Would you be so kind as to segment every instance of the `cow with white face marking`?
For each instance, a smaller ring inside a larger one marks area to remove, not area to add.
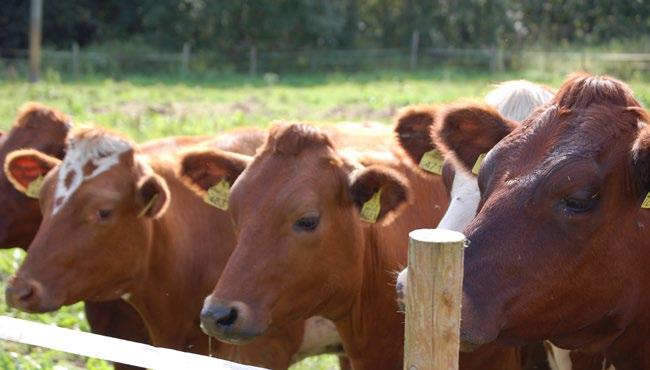
[[[232,360],[281,370],[304,355],[313,354],[324,338],[303,338],[305,321],[274,331],[245,347],[231,346],[214,341],[211,346],[198,325],[197,316],[204,298],[215,284],[235,244],[233,230],[227,214],[211,206],[184,185],[176,175],[173,155],[145,155],[129,140],[103,129],[87,128],[73,131],[68,138],[68,152],[63,162],[36,150],[19,150],[9,154],[6,163],[7,173],[16,187],[24,187],[23,172],[15,170],[29,162],[31,169],[45,175],[39,196],[43,213],[43,221],[22,266],[10,280],[6,290],[7,304],[27,312],[46,312],[83,300],[104,301],[124,297],[143,317],[154,345],[203,354],[212,354]],[[307,329],[327,330],[327,323],[315,319],[307,322]]]
[[[514,80],[501,83],[486,95],[485,100],[489,105],[476,103],[474,111],[461,111],[462,115],[454,112],[465,104],[450,105],[444,108],[438,108],[428,105],[409,106],[400,112],[395,130],[401,145],[415,163],[421,163],[426,153],[443,150],[451,160],[440,159],[442,169],[440,173],[450,194],[450,204],[437,228],[460,231],[474,218],[479,204],[480,194],[475,174],[472,170],[479,156],[487,152],[519,122],[524,119],[538,107],[550,100],[555,92],[551,88],[524,80]],[[481,121],[490,124],[493,130],[485,130],[490,134],[483,136],[474,135],[476,129],[471,126],[472,114],[484,115],[484,107],[486,112],[496,108],[501,115],[510,119],[505,127],[500,121],[487,119]],[[404,307],[403,297],[405,293],[407,269],[403,269],[398,276],[396,286],[399,306]],[[446,116],[450,121],[455,121],[454,130],[435,132],[442,116]],[[453,147],[447,148],[441,143],[442,139],[450,139],[454,142]],[[458,149],[459,156],[452,155]],[[459,131],[465,135],[459,136]]]

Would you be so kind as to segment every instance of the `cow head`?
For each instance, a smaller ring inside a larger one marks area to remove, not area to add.
[[[400,175],[381,165],[364,167],[342,157],[325,134],[316,128],[301,124],[281,124],[272,128],[265,145],[252,161],[214,151],[187,154],[182,164],[182,173],[202,194],[217,182],[237,180],[232,187],[228,206],[234,222],[238,243],[212,295],[206,299],[201,315],[203,327],[208,334],[228,342],[241,343],[265,332],[270,326],[277,327],[296,320],[317,315],[336,317],[344,314],[341,303],[349,300],[359,289],[362,279],[364,244],[364,223],[359,212],[370,201],[377,205],[376,222],[383,222],[408,198],[405,180]],[[369,216],[368,208],[364,208],[364,215]]]
[[[33,148],[47,155],[59,159],[63,158],[65,142],[65,138],[70,128],[69,118],[55,110],[36,103],[28,103],[21,108],[15,123],[9,132],[0,136],[0,163],[4,163],[7,156],[10,152],[20,149]],[[41,215],[37,200],[27,196],[18,189],[26,189],[29,184],[25,184],[16,188],[9,180],[3,166],[0,165],[0,225],[0,248],[17,247],[27,248],[36,233],[41,220]],[[38,178],[37,167],[31,169],[23,168],[25,177],[21,179],[29,182]]]
[[[485,96],[485,100],[491,107],[483,104],[469,102],[455,103],[442,108],[435,109],[429,106],[415,106],[404,108],[397,120],[396,131],[402,148],[409,154],[416,164],[420,163],[423,154],[434,149],[444,153],[444,162],[441,174],[450,197],[451,203],[437,227],[461,232],[475,215],[480,201],[480,192],[476,178],[476,174],[472,172],[480,154],[485,154],[502,138],[515,128],[517,124],[528,116],[536,109],[546,103],[553,97],[554,91],[547,87],[524,80],[513,80],[499,84]],[[396,286],[399,306],[404,309],[403,299],[406,285],[407,268],[399,273]]]
[[[118,135],[99,129],[85,128],[71,132],[66,157],[58,166],[51,168],[57,160],[37,151],[22,151],[8,155],[6,166],[16,188],[23,188],[32,176],[49,171],[43,182],[39,195],[43,221],[31,245],[24,263],[10,280],[6,290],[6,297],[9,305],[28,312],[45,312],[83,300],[97,301],[115,299],[128,292],[142,271],[151,242],[152,219],[162,216],[169,201],[169,191],[163,178],[153,172],[151,167],[136,155],[134,144]]]
[[[537,111],[491,150],[481,168],[478,178],[481,195],[478,214],[465,229],[470,244],[466,252],[461,337],[466,342],[479,345],[497,339],[514,344],[549,338],[563,347],[601,349],[610,342],[629,324],[634,306],[645,293],[641,292],[649,244],[642,239],[643,230],[649,219],[640,205],[647,192],[644,184],[643,135],[639,135],[639,123],[647,119],[629,88],[619,80],[578,74],[566,81],[550,104]],[[485,114],[485,120],[496,119]]]

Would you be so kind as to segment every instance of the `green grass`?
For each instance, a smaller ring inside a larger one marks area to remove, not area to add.
[[[288,76],[266,75],[255,79],[239,76],[211,76],[205,79],[191,78],[184,80],[137,77],[121,81],[93,78],[72,82],[60,82],[58,75],[50,76],[50,81],[32,85],[20,82],[0,81],[0,129],[8,129],[13,122],[17,108],[26,101],[33,100],[54,106],[72,116],[75,122],[93,122],[119,130],[138,141],[178,134],[209,134],[240,126],[265,126],[273,120],[284,119],[321,122],[374,120],[389,124],[396,108],[412,103],[442,103],[452,101],[460,97],[481,98],[493,83],[514,78],[525,78],[558,87],[565,76],[533,71],[523,73],[491,75],[478,72],[444,69],[435,71],[411,74],[402,72],[387,72],[367,73],[348,76],[339,74],[308,76]],[[72,356],[44,349],[0,341],[0,369],[109,369],[109,365],[103,361]],[[88,330],[80,303],[52,314],[30,315],[9,310],[1,297],[0,302],[0,315],[13,316],[79,330]],[[0,292],[4,291],[4,281],[16,269],[23,254],[17,250],[0,251]],[[293,370],[321,370],[338,368],[338,362],[335,356],[319,356],[295,365]],[[646,106],[650,105],[650,76],[644,76],[629,82],[637,95]]]

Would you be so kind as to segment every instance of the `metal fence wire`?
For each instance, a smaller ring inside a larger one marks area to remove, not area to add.
[[[439,67],[456,67],[496,72],[535,69],[547,72],[566,73],[577,70],[583,70],[595,73],[610,73],[625,79],[637,75],[650,76],[650,53],[609,53],[585,51],[580,52],[566,51],[538,51],[489,48],[472,49],[436,48],[404,48],[382,49],[265,51],[254,48],[226,55],[213,52],[199,51],[193,52],[187,43],[177,52],[140,52],[136,49],[104,51],[84,50],[73,44],[70,50],[42,50],[42,70],[46,77],[48,73],[66,77],[82,77],[88,75],[116,76],[133,74],[150,75],[160,74],[175,75],[201,74],[207,72],[224,72],[247,73],[251,75],[271,73],[348,72],[384,69],[407,70],[426,70]],[[0,78],[10,78],[27,74],[28,50],[0,50]]]

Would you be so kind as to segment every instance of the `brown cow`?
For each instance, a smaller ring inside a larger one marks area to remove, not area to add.
[[[173,156],[147,156],[140,154],[134,144],[118,135],[97,129],[81,129],[70,135],[67,155],[63,162],[34,150],[12,152],[7,159],[8,171],[19,185],[26,186],[15,164],[29,162],[31,171],[51,172],[46,176],[40,196],[44,219],[23,264],[10,282],[6,292],[8,304],[27,312],[45,312],[82,300],[102,301],[125,297],[143,317],[155,345],[206,354],[210,353],[229,359],[282,370],[303,355],[313,354],[311,346],[322,344],[328,338],[318,338],[314,344],[312,335],[303,331],[324,326],[318,318],[300,322],[272,332],[249,346],[241,347],[215,343],[211,346],[198,325],[198,314],[204,297],[214,285],[234,245],[234,236],[228,215],[211,207],[180,182],[175,174]],[[218,249],[213,243],[219,239]]]
[[[646,298],[650,280],[643,263],[649,256],[645,250],[648,238],[643,225],[650,220],[641,204],[648,191],[648,131],[645,127],[648,116],[625,84],[609,77],[576,75],[565,82],[549,106],[537,111],[491,150],[483,163],[478,179],[482,192],[479,212],[465,230],[470,242],[465,258],[465,269],[462,338],[467,343],[477,344],[497,340],[504,343],[523,343],[548,338],[558,346],[600,352],[619,369],[650,369],[648,302]],[[457,120],[467,125],[475,125],[480,136],[486,121],[508,125],[507,121],[495,112],[483,109],[474,121]],[[471,112],[459,110],[459,118]]]
[[[402,146],[417,164],[425,152],[435,149],[441,150],[444,154],[445,160],[443,175],[447,189],[451,194],[452,201],[438,227],[459,231],[462,231],[473,218],[479,205],[480,193],[472,168],[476,162],[479,154],[489,151],[497,142],[511,131],[518,123],[514,121],[495,122],[481,119],[480,113],[484,111],[493,111],[491,107],[478,103],[465,102],[451,104],[434,110],[429,106],[415,106],[404,110],[399,118],[396,130]],[[500,114],[511,119],[517,119],[532,112],[552,98],[549,88],[524,81],[513,81],[501,84],[486,97],[490,104],[497,108]],[[601,370],[603,363],[603,356],[565,351],[546,343],[549,366],[555,370]],[[461,115],[468,121],[488,124],[478,129],[472,125],[455,125]],[[399,297],[405,287],[405,270],[400,273],[397,284]],[[526,353],[542,354],[544,349],[536,345],[526,347]],[[527,365],[540,370],[542,365],[533,361],[526,361]],[[493,96],[498,96],[503,100],[495,101]]]
[[[27,103],[20,110],[15,123],[9,132],[0,138],[0,163],[4,163],[5,157],[12,151],[24,148],[32,148],[59,159],[64,155],[65,138],[71,127],[69,118],[56,110],[37,103]],[[41,213],[37,201],[16,190],[5,175],[4,166],[0,166],[0,204],[4,205],[0,209],[0,248],[20,247],[25,248],[30,244],[41,222]],[[144,324],[132,307],[121,300],[100,303],[85,302],[85,312],[92,331],[96,333],[144,343],[148,343],[148,335]],[[122,369],[133,368],[129,366],[116,365],[116,368]],[[29,179],[34,180],[37,176]]]
[[[281,124],[272,128],[266,143],[253,160],[214,151],[191,152],[183,159],[182,172],[201,194],[224,179],[235,181],[228,203],[238,231],[238,245],[212,295],[207,299],[202,314],[204,330],[225,342],[240,343],[251,340],[267,331],[305,317],[320,315],[334,321],[355,369],[396,369],[402,367],[403,319],[395,304],[393,290],[394,272],[405,263],[408,232],[414,228],[431,227],[441,216],[447,201],[444,191],[431,191],[430,182],[407,162],[401,152],[384,152],[383,157],[366,158],[363,164],[341,154],[327,135],[314,127],[300,124]],[[467,368],[518,369],[519,361],[516,349],[487,348],[479,365],[472,364],[470,355]],[[378,215],[360,212],[370,219],[377,217],[377,224],[362,222],[359,210],[380,191]],[[441,205],[437,210],[430,206],[437,202]],[[429,200],[413,202],[411,198]]]
[[[32,148],[59,159],[64,157],[66,135],[72,126],[68,117],[54,109],[40,104],[31,102],[22,106],[15,123],[7,134],[0,136],[0,163],[4,163],[7,154],[17,149]],[[36,234],[42,218],[37,200],[16,190],[5,175],[4,166],[0,166],[0,203],[4,206],[0,210],[0,248],[20,247],[26,249]],[[145,343],[149,343],[148,332],[138,313],[127,303],[119,299],[114,301],[98,302],[86,302],[84,306],[87,319],[93,332],[99,334]],[[253,154],[256,148],[249,148],[253,145],[259,146],[263,139],[262,132],[245,131],[221,135],[217,138],[211,137],[178,137],[154,140],[144,143],[141,147],[145,153],[159,153],[208,140],[208,144],[229,149],[234,135],[244,139],[240,149],[245,153]],[[133,368],[129,366],[115,365],[119,369]],[[35,180],[38,175],[26,178],[30,182]]]

